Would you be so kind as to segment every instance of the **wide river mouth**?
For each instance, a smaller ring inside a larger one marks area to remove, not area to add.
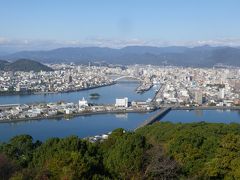
[[[25,121],[14,123],[0,123],[0,141],[7,141],[14,136],[22,134],[29,134],[36,140],[45,140],[52,137],[66,137],[72,135],[80,136],[81,138],[91,136],[107,133],[117,128],[123,128],[127,130],[133,130],[139,126],[142,122],[154,114],[155,112],[150,113],[137,113],[115,114],[106,114],[81,116],[70,119],[48,119]],[[41,102],[58,102],[56,101],[76,102],[83,97],[92,103],[105,104],[114,104],[116,98],[128,97],[130,101],[145,101],[154,96],[157,86],[142,94],[138,94],[134,91],[140,83],[134,82],[125,82],[123,83],[118,83],[111,86],[107,86],[95,89],[86,90],[77,92],[61,93],[43,95],[11,96],[0,96],[0,104],[18,104]],[[182,123],[199,122],[203,121],[215,123],[233,123],[231,122],[240,123],[240,111],[200,110],[195,110],[191,111],[181,110],[172,110],[160,120],[163,121],[170,121],[176,123]],[[89,95],[93,93],[97,93],[101,96],[97,99],[91,99]]]

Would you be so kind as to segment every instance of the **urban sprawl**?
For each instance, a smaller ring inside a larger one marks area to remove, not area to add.
[[[82,115],[90,113],[144,112],[154,110],[165,106],[184,107],[235,107],[240,105],[240,68],[190,68],[167,66],[137,65],[125,66],[110,65],[106,66],[91,66],[68,64],[55,64],[50,66],[55,71],[45,72],[12,72],[0,71],[0,92],[1,96],[8,95],[34,94],[39,93],[64,93],[112,85],[124,79],[131,80],[135,80],[139,81],[139,85],[136,89],[136,93],[143,93],[154,87],[156,88],[155,96],[144,102],[133,101],[129,102],[127,97],[116,97],[116,101],[111,104],[101,105],[88,103],[84,98],[80,99],[78,103],[68,102],[37,103],[33,104],[11,104],[13,105],[3,104],[0,105],[0,120],[5,121],[31,119],[50,118],[58,117]]]

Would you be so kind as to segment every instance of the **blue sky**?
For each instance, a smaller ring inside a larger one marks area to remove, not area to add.
[[[4,44],[12,45],[44,46],[44,44],[80,45],[121,46],[132,44],[168,45],[175,44],[202,44],[206,43],[213,44],[222,43],[235,44],[239,43],[240,35],[240,1],[238,0],[37,0],[0,0],[0,43],[3,47]]]

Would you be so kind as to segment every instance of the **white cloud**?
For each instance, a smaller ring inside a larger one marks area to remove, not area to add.
[[[0,37],[0,45],[3,44],[4,44],[8,43],[8,39],[4,37]]]
[[[220,39],[212,40],[198,41],[199,46],[200,45],[204,44],[208,44],[214,46],[240,46],[240,39],[227,38],[225,39]]]
[[[82,47],[95,46],[102,47],[121,48],[127,46],[155,46],[161,47],[168,46],[189,46],[189,47],[206,45],[217,46],[240,46],[240,39],[229,38],[221,39],[210,40],[188,41],[172,41],[156,40],[158,39],[152,40],[144,40],[135,38],[131,39],[110,39],[98,37],[96,38],[88,38],[81,40],[55,41],[57,40],[40,40],[34,39],[36,40],[26,39],[9,39],[4,37],[0,37],[0,50],[4,49],[9,50],[15,51],[28,50],[46,50],[58,48],[63,47]]]

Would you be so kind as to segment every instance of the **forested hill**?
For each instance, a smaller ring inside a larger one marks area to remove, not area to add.
[[[0,60],[0,70],[4,70],[4,69],[6,66],[7,65],[10,63],[8,61]]]
[[[26,72],[33,71],[37,72],[42,71],[51,71],[53,70],[49,67],[38,62],[27,59],[20,59],[16,61],[11,63],[7,61],[0,60],[0,70],[9,71],[24,71]]]
[[[0,144],[0,179],[39,179],[116,179],[240,179],[240,124],[212,124],[206,123],[174,124],[166,122],[161,122],[139,129],[135,132],[124,132],[123,129],[117,129],[110,135],[108,139],[101,143],[91,143],[74,136],[62,139],[56,138],[51,138],[45,142],[35,141],[29,135],[23,135],[15,137],[8,142]]]

